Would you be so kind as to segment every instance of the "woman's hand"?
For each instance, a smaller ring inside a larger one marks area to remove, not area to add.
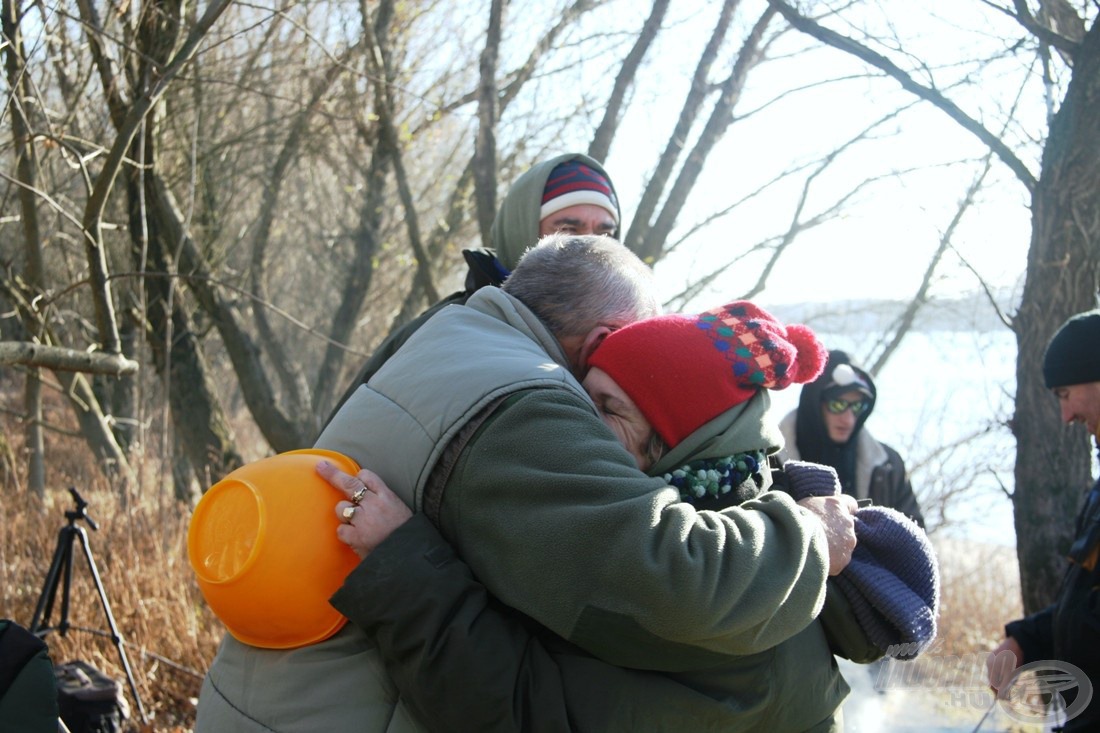
[[[316,468],[317,473],[333,486],[344,493],[348,500],[338,502],[335,509],[341,524],[337,530],[338,539],[349,546],[360,558],[364,558],[394,531],[412,517],[412,512],[397,495],[392,492],[379,476],[368,470],[364,469],[354,476],[347,474],[328,461],[320,461]]]

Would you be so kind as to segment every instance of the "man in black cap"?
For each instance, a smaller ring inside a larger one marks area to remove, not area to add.
[[[1008,684],[1017,664],[1055,659],[1076,666],[1088,680],[1076,679],[1077,687],[1065,691],[1067,722],[1059,730],[1069,733],[1100,730],[1100,707],[1096,688],[1100,683],[1100,571],[1097,560],[1100,549],[1100,483],[1098,479],[1087,496],[1076,523],[1076,538],[1069,552],[1069,564],[1055,603],[1041,611],[1005,625],[1006,637],[990,656],[990,685],[999,690]],[[1100,308],[1072,316],[1053,337],[1044,355],[1043,372],[1045,385],[1053,391],[1059,402],[1063,423],[1084,423],[1094,438],[1100,443]]]

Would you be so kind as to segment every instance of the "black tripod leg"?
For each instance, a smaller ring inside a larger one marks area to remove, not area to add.
[[[49,618],[51,616],[62,572],[64,570],[66,579],[71,577],[72,532],[70,527],[63,527],[59,533],[55,551],[53,555],[41,593],[39,597],[29,630],[33,633],[37,633],[42,630],[49,631]]]
[[[86,533],[80,526],[75,529],[79,534],[82,549],[90,570],[111,631],[111,638],[118,652],[142,723],[148,722],[136,685],[130,664],[127,656],[111,610],[103,584],[89,546]]]

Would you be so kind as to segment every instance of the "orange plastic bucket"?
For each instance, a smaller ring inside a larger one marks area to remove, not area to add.
[[[359,560],[352,550],[338,540],[335,504],[346,497],[313,470],[322,457],[351,475],[359,472],[359,465],[344,455],[318,448],[281,453],[246,465],[234,471],[210,488],[198,503],[191,518],[188,534],[188,557],[206,602],[235,638],[253,646],[276,649],[294,648],[322,641],[338,631],[348,621],[327,602]]]

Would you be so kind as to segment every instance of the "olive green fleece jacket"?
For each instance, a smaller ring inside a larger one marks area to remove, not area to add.
[[[849,690],[837,668],[819,620],[772,649],[746,655],[723,657],[698,669],[674,673],[651,673],[610,665],[587,654],[495,600],[474,577],[422,512],[375,549],[359,566],[333,598],[332,604],[375,639],[391,676],[407,704],[432,731],[666,731],[673,730],[787,733],[837,730],[834,715]],[[765,393],[728,412],[699,429],[650,472],[660,474],[697,458],[715,458],[755,449],[774,451],[775,427],[764,415],[769,397]],[[765,489],[771,474],[762,473]]]
[[[375,350],[338,401],[329,420],[359,386],[367,381],[427,320],[444,307],[453,304],[462,305],[475,292],[485,286],[499,286],[519,261],[525,251],[539,240],[542,198],[546,183],[553,169],[562,163],[577,160],[592,168],[606,178],[611,189],[616,218],[620,224],[612,236],[619,239],[622,218],[613,182],[601,164],[588,156],[578,153],[570,153],[557,156],[534,165],[513,183],[497,211],[489,233],[493,249],[463,250],[468,267],[463,290],[452,293],[430,307],[414,319],[394,329]]]
[[[589,731],[635,733],[647,731],[702,731],[782,733],[839,731],[835,713],[848,690],[816,622],[771,650],[725,660],[702,669],[681,673],[646,672],[607,664],[559,638],[494,599],[469,571],[424,513],[417,513],[368,556],[333,598],[333,604],[376,641],[386,667],[405,704],[431,732],[467,730],[485,733]]]

